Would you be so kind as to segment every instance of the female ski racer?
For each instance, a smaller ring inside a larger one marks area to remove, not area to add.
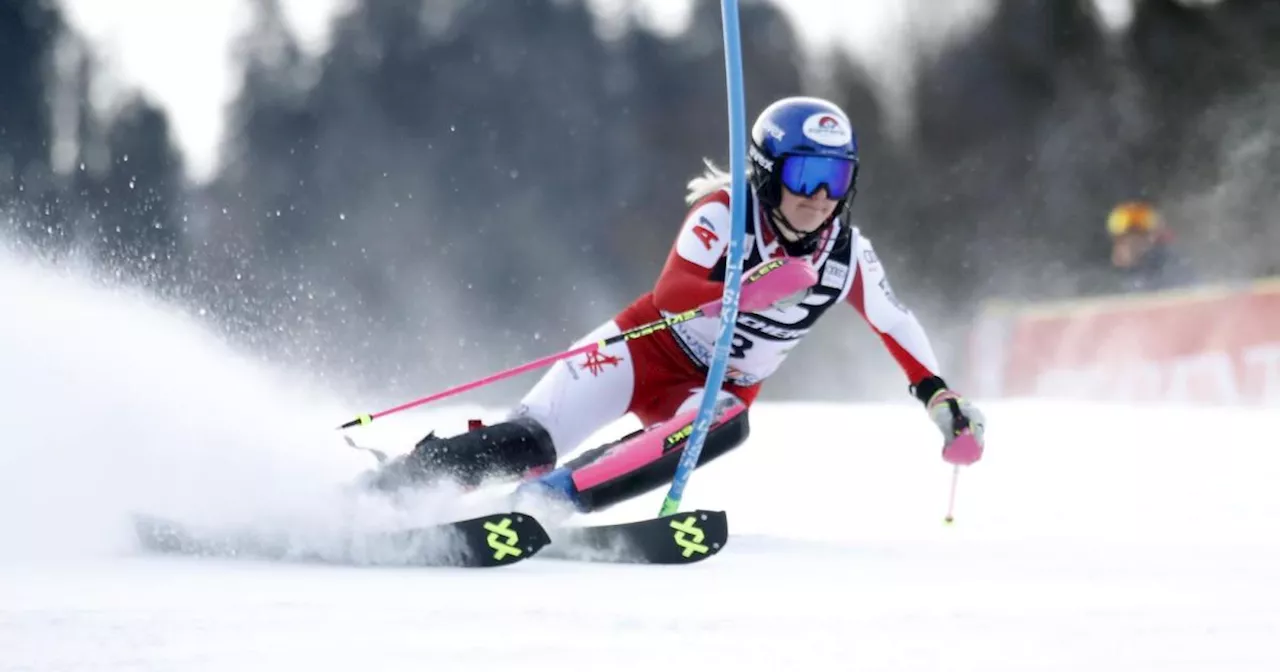
[[[764,383],[830,308],[843,304],[853,307],[870,324],[905,373],[909,387],[946,439],[952,437],[964,419],[981,447],[985,421],[980,411],[946,385],[927,335],[911,311],[896,298],[869,240],[845,219],[855,195],[859,163],[857,138],[845,113],[833,103],[813,97],[788,97],[770,104],[754,122],[748,148],[749,175],[744,281],[727,372],[698,463],[703,465],[746,441],[749,410]],[[431,433],[410,452],[391,461],[368,481],[384,491],[447,478],[471,487],[493,478],[523,480],[516,495],[540,497],[585,513],[599,510],[670,483],[698,408],[719,329],[718,310],[639,338],[629,339],[554,365],[502,422],[443,439]],[[689,182],[689,209],[654,287],[575,344],[597,342],[638,326],[695,309],[722,297],[731,224],[730,177],[708,163],[707,172]],[[640,419],[643,429],[555,466],[594,432],[629,413]]]

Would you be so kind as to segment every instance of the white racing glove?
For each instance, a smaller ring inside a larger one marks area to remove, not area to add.
[[[913,392],[925,405],[929,417],[942,434],[947,445],[944,448],[944,459],[955,464],[970,464],[980,459],[982,450],[985,446],[985,417],[979,409],[959,394],[947,388],[946,384],[941,378],[933,377],[924,380],[911,388]],[[960,450],[955,454],[949,454],[948,450],[956,438],[963,434],[967,429],[977,444],[977,452]]]

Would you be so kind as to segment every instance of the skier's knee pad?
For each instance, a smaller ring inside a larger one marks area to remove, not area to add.
[[[528,473],[553,467],[556,460],[556,452],[549,434],[539,422],[530,417],[517,417],[507,421],[474,429],[466,433],[447,438],[428,435],[415,446],[409,457],[426,477],[441,476],[453,479],[465,486],[474,487],[487,478],[509,479],[518,478]]]
[[[584,511],[598,511],[647,492],[671,482],[688,440],[688,432],[678,428],[677,433],[665,438],[669,445],[660,458],[604,482],[579,491],[578,498]],[[744,408],[731,417],[713,425],[707,433],[696,466],[700,467],[742,444],[749,436],[748,410]],[[619,444],[634,438],[645,432],[641,429],[616,442],[595,449],[564,465],[573,470],[588,465]]]

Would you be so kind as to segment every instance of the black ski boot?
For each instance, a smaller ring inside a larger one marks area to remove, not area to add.
[[[521,417],[490,426],[479,427],[460,435],[446,438],[437,437],[433,431],[418,442],[410,453],[389,460],[367,483],[368,488],[389,491],[409,486],[426,485],[446,479],[467,487],[476,487],[485,479],[519,479],[530,472],[554,467],[557,454],[548,433],[535,419]]]

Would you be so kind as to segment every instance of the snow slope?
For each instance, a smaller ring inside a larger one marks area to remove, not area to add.
[[[322,535],[336,516],[371,526],[421,521],[455,513],[443,498],[426,497],[408,512],[341,497],[341,486],[369,465],[367,457],[344,447],[331,427],[354,414],[404,400],[342,400],[315,381],[237,355],[170,308],[0,254],[0,397],[5,441],[0,448],[0,670],[564,670],[590,666],[611,670],[762,668],[877,670],[1280,670],[1280,459],[1273,434],[1275,409],[1124,408],[1026,401],[983,404],[990,421],[988,459],[961,474],[955,526],[942,525],[951,472],[938,458],[938,438],[917,405],[763,404],[753,412],[749,445],[693,475],[685,506],[727,509],[733,538],[723,553],[701,564],[679,568],[593,565],[546,559],[495,570],[360,568],[146,557],[135,551],[125,522],[137,508],[206,521],[285,521]],[[495,417],[501,409],[445,407],[389,417],[357,436],[398,451],[431,426],[455,432],[466,416]],[[624,520],[655,514],[661,491],[600,515]],[[601,437],[631,427],[625,420]]]

